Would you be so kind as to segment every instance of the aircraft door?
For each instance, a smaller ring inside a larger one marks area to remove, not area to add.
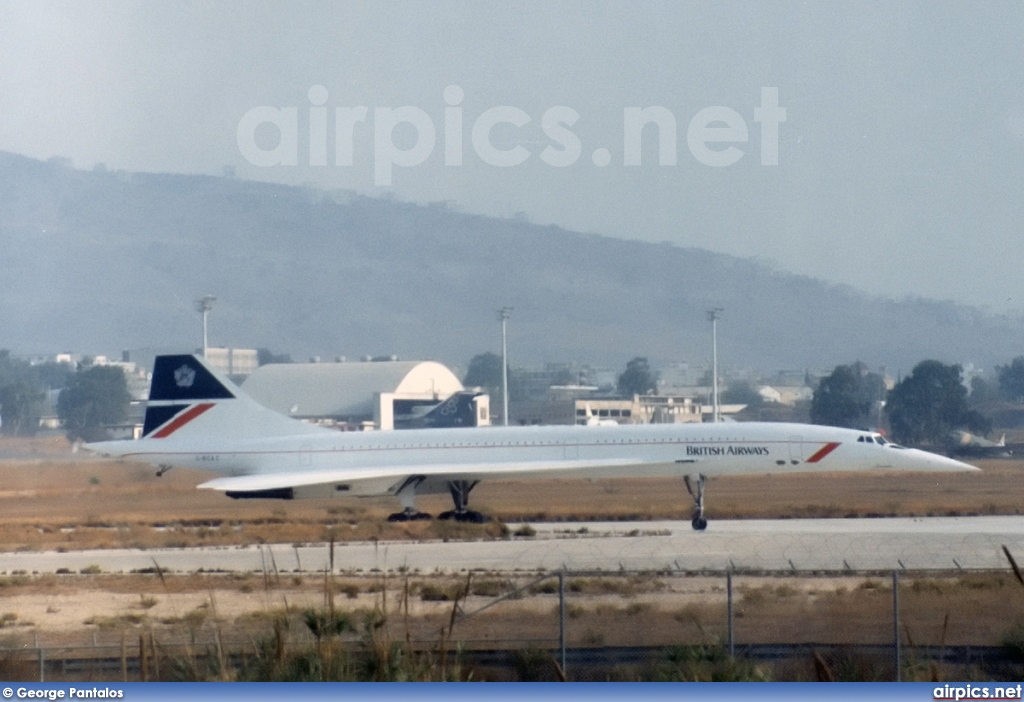
[[[796,465],[803,462],[804,456],[802,437],[797,435],[789,436],[789,456],[791,465]]]

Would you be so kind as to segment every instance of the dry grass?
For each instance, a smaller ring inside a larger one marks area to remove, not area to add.
[[[325,603],[322,578],[265,578],[261,575],[235,576],[222,574],[157,577],[153,575],[47,576],[6,580],[3,591],[6,630],[10,635],[39,636],[50,645],[137,638],[141,631],[156,631],[162,640],[182,640],[204,632],[239,641],[279,620]],[[641,582],[631,575],[588,578],[585,591],[567,591],[568,643],[573,646],[711,645],[725,640],[727,608],[722,578],[671,576]],[[737,642],[748,643],[888,644],[892,635],[890,582],[877,580],[865,586],[864,578],[760,577],[737,578],[735,613]],[[904,578],[901,587],[901,633],[906,644],[939,647],[945,645],[1001,645],[1024,624],[1024,592],[1010,574]],[[403,614],[389,618],[387,634],[394,640],[433,641],[450,620],[453,596],[466,590],[466,578],[422,577],[346,576],[331,584],[337,594],[354,591],[354,597],[336,596],[332,606],[359,624],[384,607]],[[453,635],[470,646],[518,648],[531,644],[549,646],[558,636],[558,596],[541,587],[456,623]],[[479,590],[472,585],[462,611],[473,612],[528,579],[488,580],[485,576],[480,583],[493,582]]]

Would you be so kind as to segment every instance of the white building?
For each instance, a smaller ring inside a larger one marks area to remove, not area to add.
[[[765,385],[758,388],[758,393],[765,402],[792,406],[800,402],[813,400],[813,389],[804,385],[796,386],[775,386]]]
[[[339,424],[365,428],[393,429],[397,416],[415,415],[420,409],[438,404],[463,389],[461,382],[446,366],[435,362],[382,361],[290,364],[268,364],[255,369],[244,382],[244,391],[265,406],[288,416],[330,424]],[[476,407],[476,426],[489,424],[489,397],[483,395],[474,399]]]

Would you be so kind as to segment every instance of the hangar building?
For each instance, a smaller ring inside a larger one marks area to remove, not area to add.
[[[306,363],[266,364],[254,370],[244,382],[244,391],[258,402],[271,409],[295,418],[352,428],[369,428],[390,429],[416,425],[409,420],[423,417],[425,413],[464,390],[460,381],[446,366],[435,362],[372,361],[368,362]],[[473,406],[473,424],[478,426],[490,424],[488,395],[478,394],[467,399]]]

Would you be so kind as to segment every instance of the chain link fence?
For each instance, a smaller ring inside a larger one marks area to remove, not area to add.
[[[0,644],[0,676],[11,680],[90,681],[229,679],[403,679],[568,680],[789,680],[1018,679],[1024,675],[1024,589],[1011,571],[845,571],[593,572],[568,570],[537,573],[470,572],[459,577],[410,573],[325,578],[322,604],[298,608],[270,585],[259,595],[266,605],[249,615],[164,622],[141,617],[111,622],[76,636],[12,631]],[[303,678],[292,664],[301,657],[307,667]],[[412,668],[393,668],[399,658]]]

